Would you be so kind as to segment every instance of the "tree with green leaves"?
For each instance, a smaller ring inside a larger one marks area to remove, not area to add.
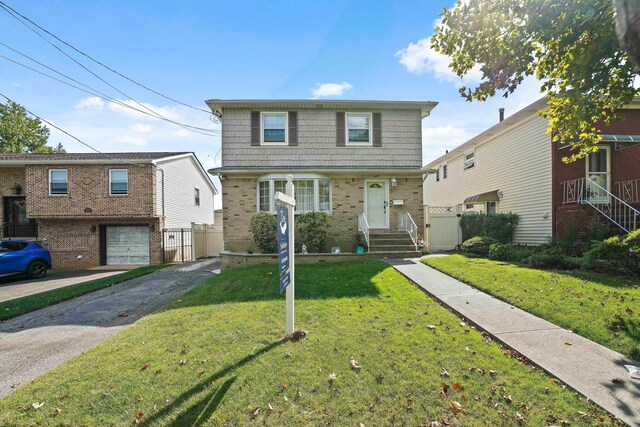
[[[432,48],[452,58],[450,67],[458,76],[463,77],[476,66],[480,67],[483,78],[475,88],[461,87],[460,94],[469,101],[475,100],[482,101],[499,93],[506,97],[515,91],[525,78],[532,76],[541,81],[541,92],[548,97],[548,108],[539,113],[549,120],[549,130],[554,142],[570,143],[574,149],[567,161],[573,161],[595,151],[600,136],[596,127],[598,123],[610,123],[619,118],[615,110],[626,107],[640,91],[633,87],[634,79],[640,72],[640,68],[633,61],[633,55],[619,45],[614,20],[614,6],[611,0],[459,0],[455,7],[443,11],[441,24],[437,26],[431,39]]]
[[[38,119],[28,117],[27,113],[24,107],[9,100],[7,104],[0,103],[0,152],[5,153],[64,153],[65,151],[61,144],[54,148],[46,145],[50,132],[48,128]]]

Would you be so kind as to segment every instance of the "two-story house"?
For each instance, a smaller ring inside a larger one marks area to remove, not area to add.
[[[2,238],[25,238],[39,240],[50,250],[54,268],[76,268],[102,265],[157,264],[163,261],[162,229],[177,227],[190,227],[192,222],[213,224],[215,187],[204,169],[192,152],[165,152],[161,153],[76,153],[54,154],[0,154],[0,194],[2,201],[0,219]]]
[[[408,215],[422,233],[423,220],[421,155],[422,151],[422,121],[435,106],[434,102],[320,100],[227,100],[211,99],[206,103],[222,121],[222,167],[208,171],[220,177],[222,184],[224,238],[225,250],[243,252],[252,246],[253,237],[249,229],[250,218],[257,212],[275,212],[274,193],[284,190],[286,175],[294,175],[296,212],[321,211],[329,214],[330,220],[328,247],[339,246],[345,252],[351,252],[359,229],[358,223],[365,220],[369,230],[394,231],[405,227]]]
[[[501,119],[495,125],[426,165],[428,175],[425,180],[424,197],[429,226],[427,235],[428,243],[435,249],[451,249],[461,242],[456,221],[446,218],[462,212],[511,212],[519,214],[519,222],[515,230],[514,241],[518,243],[535,244],[543,243],[549,238],[562,238],[573,235],[588,241],[594,234],[594,229],[611,227],[611,231],[630,231],[640,227],[640,97],[618,113],[622,119],[607,125],[600,123],[595,124],[603,136],[596,153],[572,163],[564,163],[563,158],[572,155],[570,146],[553,143],[551,135],[547,133],[548,121],[537,114],[548,105],[544,97],[505,119]]]

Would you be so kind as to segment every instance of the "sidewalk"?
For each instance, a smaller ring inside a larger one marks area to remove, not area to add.
[[[640,426],[640,380],[632,380],[624,364],[639,364],[620,354],[488,295],[413,259],[409,260],[386,260],[397,270],[454,311],[523,355],[527,358],[628,424],[634,426]],[[620,378],[622,383],[612,383],[613,378]]]

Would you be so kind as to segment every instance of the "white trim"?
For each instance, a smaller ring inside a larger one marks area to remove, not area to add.
[[[358,112],[345,112],[345,146],[373,146],[373,120],[372,113]],[[369,126],[369,142],[350,142],[349,137],[349,116],[366,116],[370,119],[368,120]]]
[[[49,196],[59,197],[60,196],[68,196],[69,194],[69,173],[67,168],[49,168],[48,171],[48,190]],[[54,171],[65,171],[66,175],[67,191],[66,193],[61,193],[53,194],[51,191],[51,172]]]
[[[119,168],[115,168],[113,169],[109,169],[108,176],[109,174],[109,196],[119,197],[124,196],[128,196],[129,194],[129,182],[128,169]],[[114,194],[112,191],[112,172],[114,172],[115,171],[122,171],[126,172],[126,177],[127,189],[126,193],[118,193]]]
[[[389,217],[390,213],[389,198],[389,189],[388,180],[380,179],[369,179],[365,180],[364,197],[364,210],[367,217],[369,219],[368,204],[368,189],[370,183],[383,183],[385,190],[385,196],[386,208],[385,225],[382,229],[389,229],[389,223],[390,225]],[[370,227],[374,229],[378,229],[381,227]]]
[[[607,185],[606,190],[611,193],[611,146],[608,145],[598,146],[598,150],[606,150],[606,162],[607,172],[606,170]],[[585,158],[585,178],[589,178],[590,171],[589,166],[589,159],[590,155]],[[593,173],[598,173],[597,171]]]
[[[260,113],[260,145],[271,146],[288,146],[288,112],[265,111]],[[284,142],[264,142],[264,115],[284,115],[285,120],[284,127]]]

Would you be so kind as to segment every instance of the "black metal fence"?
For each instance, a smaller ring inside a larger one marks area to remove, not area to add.
[[[193,242],[192,237],[192,232],[191,228],[169,228],[167,229],[163,229],[163,263],[187,262],[193,260],[192,251],[192,246]]]

